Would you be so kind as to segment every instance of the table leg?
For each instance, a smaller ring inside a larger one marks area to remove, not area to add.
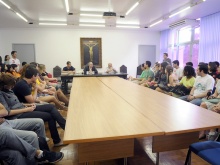
[[[128,157],[124,158],[124,165],[127,165],[127,158]]]
[[[156,155],[156,165],[159,165],[159,152],[157,152]]]

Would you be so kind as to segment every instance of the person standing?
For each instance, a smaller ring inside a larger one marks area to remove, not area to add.
[[[163,62],[166,62],[170,65],[172,65],[171,59],[169,57],[168,59],[168,54],[166,53],[164,53],[164,57]]]
[[[17,51],[13,51],[11,52],[12,58],[9,59],[9,65],[14,64],[18,65],[17,66],[17,71],[19,71],[20,65],[20,61],[17,57]]]

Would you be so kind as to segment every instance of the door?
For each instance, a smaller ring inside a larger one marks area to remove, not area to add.
[[[20,61],[21,63],[24,62],[30,63],[31,62],[35,62],[36,58],[35,57],[35,45],[33,44],[12,44],[12,50],[17,51],[17,57]]]
[[[149,61],[151,62],[151,66],[153,66],[155,64],[156,60],[156,45],[139,45],[138,48],[138,65],[142,65],[140,64],[147,62],[145,61]]]

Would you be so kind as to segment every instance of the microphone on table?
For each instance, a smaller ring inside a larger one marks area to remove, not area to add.
[[[211,94],[210,90],[207,94],[207,99],[211,96],[212,92]]]

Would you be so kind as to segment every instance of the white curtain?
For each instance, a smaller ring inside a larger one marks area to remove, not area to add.
[[[199,50],[199,54],[198,61],[201,62],[220,61],[220,12],[206,17],[201,18],[200,27],[200,35]]]

